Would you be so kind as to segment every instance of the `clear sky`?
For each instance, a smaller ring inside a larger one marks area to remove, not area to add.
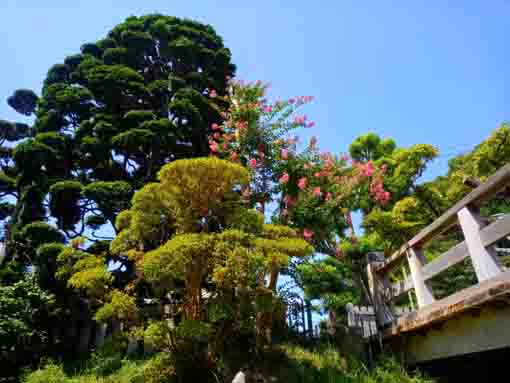
[[[46,72],[51,65],[62,62],[66,55],[77,53],[81,44],[102,38],[109,29],[129,16],[155,12],[194,19],[213,25],[231,50],[238,69],[238,77],[248,80],[260,79],[271,82],[273,96],[314,95],[316,99],[306,112],[318,125],[304,134],[317,134],[321,148],[336,152],[346,151],[353,138],[368,131],[395,138],[398,144],[429,143],[441,149],[442,157],[431,167],[427,178],[445,171],[447,157],[466,150],[478,143],[503,121],[510,120],[510,1],[506,0],[416,0],[372,1],[322,0],[310,1],[260,0],[256,1],[190,0],[185,1],[167,0],[0,0],[0,119],[21,119],[4,101],[16,88],[30,88],[39,93]]]

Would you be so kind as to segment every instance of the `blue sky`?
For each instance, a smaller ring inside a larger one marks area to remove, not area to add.
[[[46,72],[51,65],[78,51],[81,44],[102,38],[109,29],[128,16],[156,12],[195,19],[213,25],[231,50],[240,78],[272,82],[271,94],[275,97],[312,94],[317,99],[306,111],[318,124],[314,129],[306,131],[304,135],[317,134],[321,148],[335,152],[345,151],[354,137],[368,131],[395,138],[398,144],[429,143],[437,146],[443,154],[428,171],[427,179],[445,171],[447,157],[469,149],[484,138],[501,122],[510,119],[510,79],[509,62],[510,0],[396,1],[347,1],[343,0],[289,1],[157,0],[72,0],[25,1],[1,0],[0,5],[1,58],[0,63],[0,118],[22,120],[4,101],[16,88],[30,88],[39,92]]]

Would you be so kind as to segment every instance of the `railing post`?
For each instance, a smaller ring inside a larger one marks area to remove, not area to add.
[[[492,247],[486,248],[483,244],[480,234],[480,231],[486,224],[480,216],[478,210],[466,206],[457,213],[458,217],[464,236],[465,240],[472,262],[473,267],[476,273],[479,282],[483,281],[498,275],[502,272],[500,263],[497,258],[496,252]]]
[[[384,262],[384,255],[381,253],[372,252],[367,254],[367,274],[370,293],[371,294],[375,317],[378,325],[382,326],[393,321],[393,316],[390,309],[385,303],[383,290],[387,287],[383,277],[382,277],[376,272],[376,268]]]
[[[418,306],[420,308],[429,304],[433,303],[435,300],[432,290],[429,283],[424,280],[422,273],[422,268],[425,263],[425,258],[421,249],[409,248],[407,251],[407,258],[410,269],[412,279]]]

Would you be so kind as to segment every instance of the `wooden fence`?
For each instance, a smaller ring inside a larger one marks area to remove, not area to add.
[[[497,279],[505,270],[497,253],[495,244],[510,234],[510,214],[501,214],[496,217],[483,218],[480,214],[480,207],[510,185],[510,164],[497,171],[487,182],[482,184],[453,206],[431,224],[406,243],[390,257],[386,259],[380,254],[375,253],[369,254],[367,270],[369,284],[375,309],[371,309],[380,327],[387,327],[396,322],[404,313],[395,309],[395,303],[405,295],[414,290],[417,312],[437,301],[430,281],[439,274],[469,258],[479,283]],[[443,233],[452,231],[460,227],[464,240],[431,261],[427,263],[424,253],[424,246]],[[403,272],[404,278],[394,283],[390,283],[390,276],[397,275],[398,268],[411,271],[408,276]],[[455,302],[451,300],[443,299],[449,310]],[[359,311],[359,316],[364,312]]]

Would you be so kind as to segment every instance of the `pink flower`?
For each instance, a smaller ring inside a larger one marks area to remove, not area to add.
[[[314,175],[314,177],[318,178],[321,177],[322,173],[320,172],[315,172]]]
[[[311,121],[307,123],[306,126],[307,128],[311,128],[311,127],[315,126],[315,122]]]
[[[283,201],[287,206],[291,206],[295,205],[297,201],[296,198],[293,197],[288,195],[285,195],[283,199]]]
[[[248,127],[248,123],[246,122],[241,121],[236,123],[236,127],[240,130],[243,130],[247,128]]]
[[[308,240],[312,238],[314,234],[315,233],[311,230],[307,228],[305,228],[303,232],[303,234],[304,238]]]
[[[289,155],[288,149],[282,149],[281,152],[281,157],[283,160],[287,160],[288,158],[288,153]]]
[[[257,166],[257,160],[254,158],[253,158],[249,160],[249,166],[253,168],[256,168]]]
[[[302,190],[306,188],[307,182],[307,178],[305,177],[303,177],[298,180],[298,187]]]
[[[332,194],[331,192],[327,192],[325,197],[326,201],[330,201],[332,198]]]
[[[260,80],[256,80],[255,84],[256,86],[260,86],[262,83],[262,81]]]
[[[315,187],[313,190],[313,195],[317,197],[320,197],[322,195],[321,188],[319,187]]]
[[[368,177],[372,176],[375,171],[375,167],[371,161],[370,161],[363,165],[362,164],[361,171],[362,175],[366,177]]]
[[[221,136],[219,132],[215,132],[213,135],[213,136],[215,139],[219,139]]]
[[[214,89],[210,91],[209,95],[212,99],[213,98],[217,97],[217,93]]]
[[[294,119],[294,124],[299,125],[305,125],[306,121],[306,116],[295,116]]]
[[[215,142],[211,142],[209,146],[212,153],[217,153],[218,151],[218,144]]]
[[[266,113],[272,113],[273,110],[271,106],[266,106],[268,107],[265,107],[263,111]]]
[[[290,178],[289,174],[286,172],[280,177],[279,182],[282,184],[284,184],[288,182]]]
[[[218,130],[220,129],[218,124],[217,123],[213,123],[211,126],[212,130]]]

